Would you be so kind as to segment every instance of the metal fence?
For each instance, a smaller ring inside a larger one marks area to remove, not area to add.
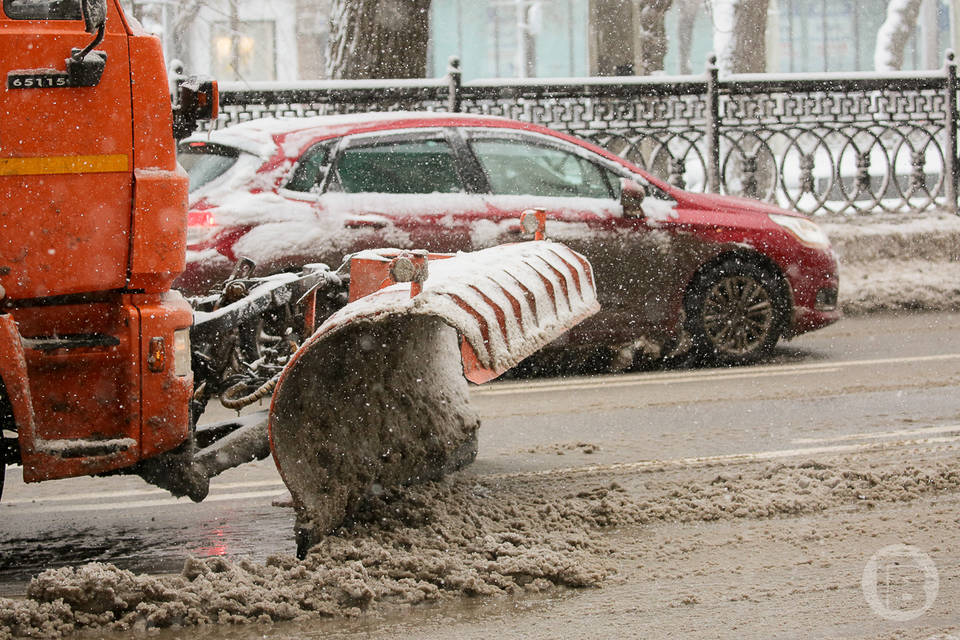
[[[705,74],[699,76],[461,81],[459,62],[453,58],[446,77],[440,79],[342,82],[326,81],[280,85],[265,83],[242,87],[228,84],[222,86],[220,126],[264,116],[308,116],[321,114],[405,109],[493,114],[537,123],[587,138],[630,160],[675,185],[695,191],[711,191],[759,198],[810,213],[851,213],[879,211],[917,211],[935,207],[957,211],[957,71],[953,53],[948,53],[943,70],[918,73],[807,74],[718,76],[715,59],[709,60]]]

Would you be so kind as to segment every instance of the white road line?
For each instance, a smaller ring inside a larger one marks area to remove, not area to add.
[[[612,376],[604,376],[588,379],[554,380],[539,382],[507,382],[490,386],[472,388],[471,393],[477,396],[490,396],[512,394],[595,389],[602,388],[733,379],[807,373],[828,373],[856,367],[870,367],[884,365],[960,360],[960,353],[925,356],[915,356],[820,363],[808,363],[793,365],[762,365],[729,369],[713,369],[694,371],[631,374]]]
[[[480,396],[493,396],[522,393],[600,389],[675,384],[686,382],[697,382],[754,378],[759,377],[793,376],[814,374],[833,373],[841,370],[835,366],[822,366],[816,369],[798,370],[765,369],[761,372],[737,370],[720,374],[705,375],[691,374],[667,378],[654,375],[647,378],[636,378],[631,376],[621,379],[611,379],[571,382],[567,383],[561,382],[549,385],[513,386],[509,388],[500,388],[494,387],[480,390],[474,389],[471,393]]]
[[[170,495],[165,489],[137,489],[122,491],[91,492],[17,499],[5,499],[0,503],[0,507],[8,505],[57,502],[67,502],[94,499],[107,499],[157,495]],[[278,491],[283,490],[285,485],[279,480],[257,481],[216,484],[211,482],[211,492],[218,494],[222,491],[229,491],[235,489],[248,489],[262,487],[276,487]]]
[[[728,463],[753,462],[822,454],[837,454],[876,451],[917,446],[941,445],[960,446],[960,436],[954,436],[861,444],[839,445],[744,453],[662,460],[648,460],[629,463],[615,463],[604,465],[592,465],[580,467],[570,467],[536,471],[483,475],[484,478],[515,478],[572,475],[636,470],[663,467],[684,467]]]
[[[960,435],[869,443],[810,447],[779,450],[660,460],[647,460],[628,463],[617,463],[511,473],[479,474],[484,478],[515,478],[560,476],[636,470],[664,467],[685,467],[727,463],[753,462],[823,454],[837,454],[876,451],[898,448],[935,445],[960,446]],[[24,505],[16,510],[20,513],[57,513],[122,510],[193,504],[189,499],[168,497],[155,500],[145,500],[121,502],[72,504],[48,504],[64,497],[48,500],[24,501]],[[280,483],[264,481],[260,483],[233,483],[234,487],[244,484],[270,486],[277,485],[273,490],[215,494],[207,497],[205,503],[259,499],[279,496],[285,489]],[[0,513],[4,513],[3,508],[15,504],[11,502],[0,505]],[[137,495],[136,491],[127,495]]]
[[[945,426],[877,432],[870,432],[820,438],[800,438],[791,440],[791,444],[813,444],[850,441],[872,439],[897,438],[945,433],[960,432],[960,425],[949,425]]]
[[[98,511],[117,511],[130,509],[149,508],[177,505],[187,505],[196,504],[187,498],[177,498],[170,497],[154,500],[145,500],[125,502],[66,504],[48,505],[38,500],[35,505],[23,507],[17,510],[20,513],[30,514],[37,513],[59,513]],[[207,503],[244,500],[279,496],[284,489],[281,485],[278,489],[270,491],[228,493],[208,496],[203,502]],[[3,508],[7,503],[2,503],[0,507],[0,513],[4,513]]]

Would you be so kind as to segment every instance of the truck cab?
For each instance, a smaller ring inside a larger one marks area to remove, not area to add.
[[[0,102],[0,418],[3,422],[5,461],[21,461],[26,482],[115,471],[179,446],[190,434],[189,402],[193,389],[188,331],[193,319],[190,304],[169,286],[184,267],[188,178],[176,162],[171,103],[160,41],[124,15],[117,0],[4,0],[0,17],[0,69],[4,85]]]

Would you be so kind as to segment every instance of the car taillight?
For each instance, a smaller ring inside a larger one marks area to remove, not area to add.
[[[214,213],[209,210],[201,210],[199,211],[190,211],[188,214],[188,226],[211,227],[216,226],[216,218]]]

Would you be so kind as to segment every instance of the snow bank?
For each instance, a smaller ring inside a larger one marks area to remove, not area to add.
[[[823,226],[840,258],[840,303],[845,313],[861,313],[896,310],[960,310],[960,216],[942,212],[922,214],[870,214],[853,217],[828,216],[816,220]]]

